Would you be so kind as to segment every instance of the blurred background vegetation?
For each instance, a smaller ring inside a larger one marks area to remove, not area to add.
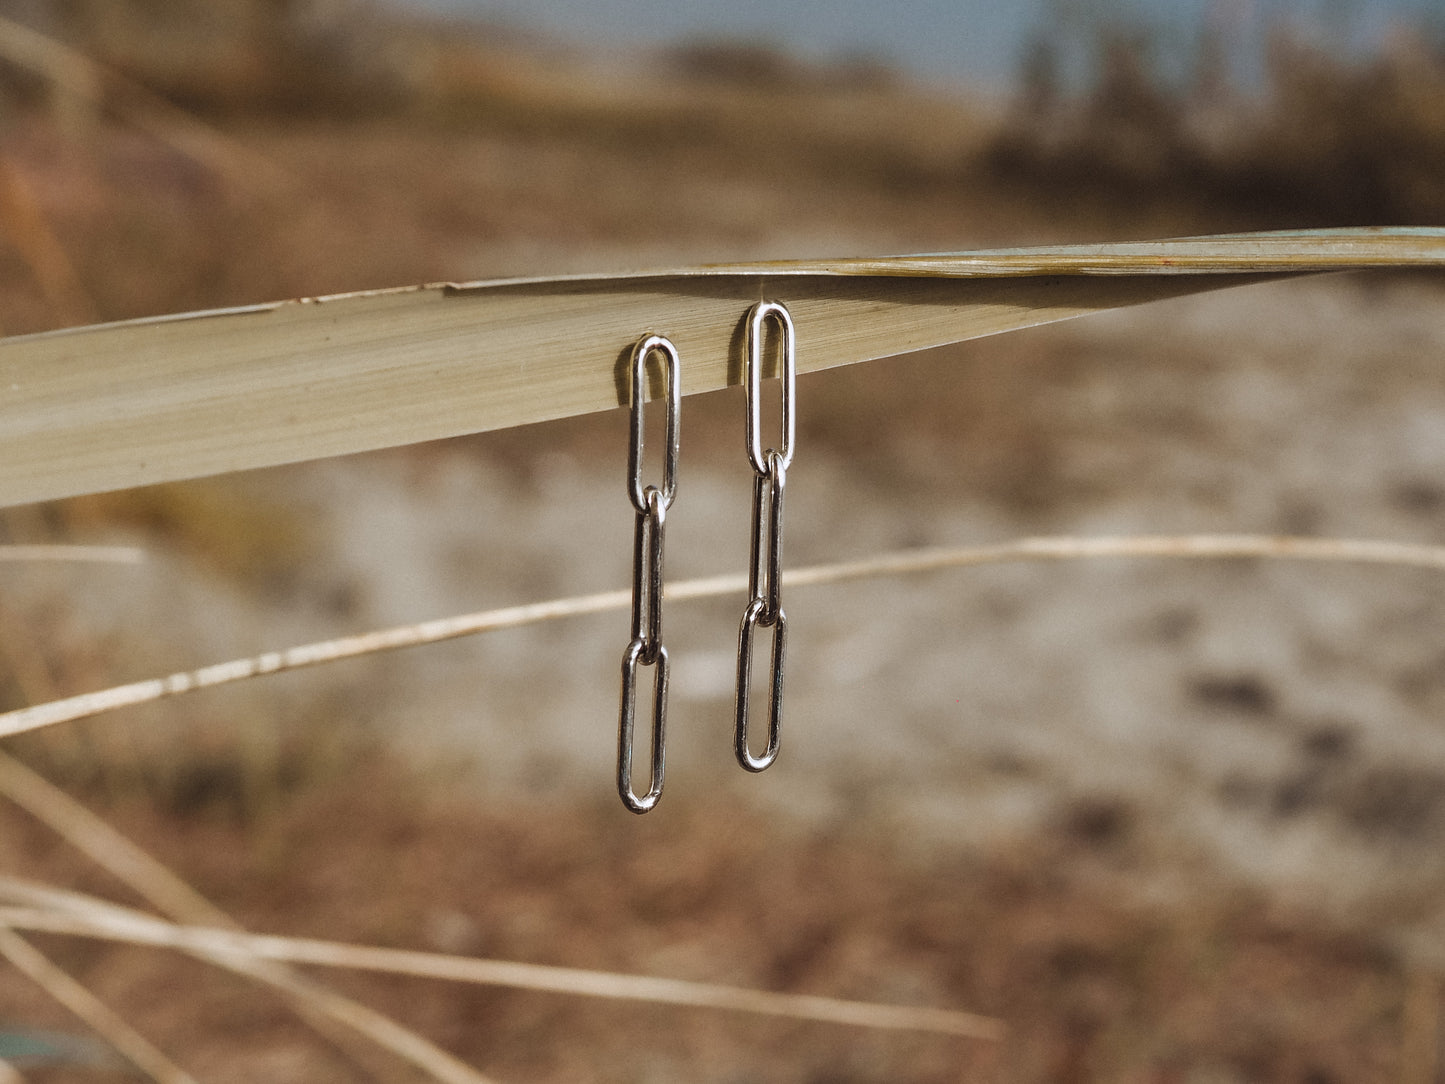
[[[1166,43],[1146,29],[1102,19],[1086,34],[1083,86],[1069,80],[1067,59],[1081,51],[1078,41],[1063,42],[1058,29],[1040,32],[1025,55],[1016,103],[985,159],[986,167],[1037,184],[1040,195],[1072,191],[1098,200],[1197,205],[1272,227],[1439,222],[1445,212],[1445,35],[1427,22],[1399,24],[1377,50],[1361,55],[1330,49],[1327,38],[1282,23],[1259,44],[1263,70],[1246,76],[1221,35],[1205,27],[1186,50],[1164,48]]]
[[[1330,47],[1330,39],[1283,20],[1249,45],[1254,64],[1208,22],[1184,38],[1100,4],[1055,4],[1020,56],[1012,88],[927,84],[867,59],[799,60],[766,41],[703,41],[653,49],[591,49],[529,31],[356,0],[6,2],[0,42],[0,208],[12,253],[0,323],[8,331],[302,293],[544,269],[567,258],[540,250],[563,238],[568,249],[663,254],[666,237],[711,235],[697,251],[722,258],[760,247],[749,222],[792,207],[747,213],[760,187],[825,187],[834,218],[903,220],[911,203],[944,228],[912,231],[934,246],[1238,229],[1439,222],[1445,207],[1445,32],[1425,21],[1402,20],[1369,52]],[[554,173],[526,192],[497,160],[477,161],[478,140],[549,146],[555,170],[602,170],[618,187],[695,189],[708,171],[735,193],[729,221],[678,198],[630,203],[620,191],[586,192]],[[826,230],[804,212],[793,237],[827,248]],[[335,215],[354,236],[336,241]],[[411,158],[425,144],[429,170]]]
[[[1096,3],[1039,27],[1007,88],[929,82],[868,58],[803,59],[766,40],[709,40],[627,51],[357,0],[0,0],[0,332],[19,335],[68,325],[408,283],[777,257],[849,255],[1334,225],[1429,224],[1445,220],[1445,34],[1405,20],[1374,50],[1347,50],[1282,21],[1259,43],[1256,71],[1208,32],[1182,39]],[[15,742],[17,750],[257,928],[974,1009],[1006,1017],[1012,1034],[1002,1053],[990,1049],[548,1001],[545,997],[358,980],[350,987],[503,1079],[1292,1081],[1436,1079],[1440,981],[1363,924],[1334,923],[1279,903],[1266,878],[1244,889],[1099,780],[1045,777],[1026,751],[1002,747],[953,766],[957,794],[1003,779],[1042,813],[1029,831],[1006,819],[932,849],[875,812],[863,778],[830,813],[753,808],[726,786],[676,787],[658,815],[640,823],[617,810],[603,763],[578,788],[561,755],[504,763],[539,696],[586,685],[602,731],[613,723],[616,640],[589,654],[547,632],[482,662],[462,647],[266,683]],[[8,541],[119,540],[146,545],[153,569],[137,581],[9,569],[0,600],[0,706],[16,706],[331,634],[623,583],[628,515],[612,466],[622,445],[615,418],[593,418],[364,458],[4,510],[0,532]],[[1174,454],[1240,455],[1233,484],[1266,475],[1188,379],[1229,371],[1203,332],[1161,372],[1161,320],[1086,343],[1061,334],[818,376],[809,386],[802,441],[841,505],[866,493],[886,526],[848,522],[849,546],[928,542],[934,507],[967,509],[969,538],[1104,524]],[[53,943],[58,958],[217,1079],[355,1079],[355,1069],[302,1045],[284,1012],[143,956]],[[1366,743],[1334,716],[1300,739],[1307,758],[1279,780],[1239,783],[1223,796],[1268,823],[1357,800]],[[1204,668],[1184,703],[1241,748],[1245,731],[1295,739],[1265,663],[1219,674]],[[439,724],[450,710],[510,735],[478,756],[502,765],[456,785],[465,730],[446,734],[453,763],[414,773],[391,746]],[[1372,784],[1403,865],[1426,866],[1417,808],[1445,823],[1445,783],[1425,766],[1412,787]],[[39,827],[6,811],[0,843],[12,869],[110,891]],[[707,463],[734,463],[738,402],[725,396],[688,400],[688,452],[703,507]],[[1210,460],[1142,497],[1145,512],[1213,525],[1230,499]],[[1155,623],[1097,651],[1186,656],[1209,608],[1184,591]],[[1336,527],[1329,484],[1313,477],[1258,498],[1264,531]],[[1445,525],[1438,476],[1408,459],[1385,523],[1426,534]],[[957,610],[975,628],[1008,626],[1033,589],[1004,579]],[[1429,342],[1418,294],[1379,304],[1338,293],[1329,304],[1392,312]],[[0,979],[0,1017],[48,1025],[31,989]],[[422,697],[468,680],[494,683],[494,699],[458,705]],[[616,555],[590,545],[606,512],[619,515]],[[1351,369],[1339,399],[1365,399],[1383,384]],[[961,630],[935,614],[946,670]],[[1275,373],[1241,370],[1246,408]],[[1096,628],[1080,618],[1077,651],[1095,650]]]

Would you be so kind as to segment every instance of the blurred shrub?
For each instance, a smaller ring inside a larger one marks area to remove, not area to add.
[[[64,4],[38,5],[21,0],[0,0],[0,14],[68,43],[90,57],[190,109],[204,114],[290,113],[358,114],[387,110],[405,98],[415,49],[419,47],[416,30],[367,0],[68,0]]]
[[[1434,223],[1445,220],[1445,41],[1421,29],[1395,35],[1378,53],[1364,60],[1346,60],[1280,31],[1267,52],[1263,86],[1246,92],[1222,78],[1216,42],[1202,38],[1193,78],[1181,85],[1153,63],[1149,35],[1115,28],[1100,35],[1091,85],[1080,95],[1061,91],[1056,58],[1047,40],[1038,41],[1025,60],[1021,90],[1014,111],[985,154],[985,167],[1007,181],[1027,181],[1049,193],[1224,210],[1262,227]]]
[[[296,570],[319,553],[321,528],[243,474],[227,476],[88,495],[49,505],[53,528],[63,535],[82,534],[102,528],[130,528],[187,556],[229,581],[254,591],[291,592]]]
[[[800,67],[792,58],[778,49],[754,42],[718,40],[693,42],[673,50],[672,61],[682,73],[704,81],[759,86],[789,86],[799,82]]]
[[[683,78],[696,83],[759,89],[807,91],[822,88],[859,90],[866,89],[883,90],[897,85],[897,75],[886,62],[864,53],[845,56],[825,62],[808,62],[773,45],[746,39],[701,39],[677,47],[669,51],[670,66]]]

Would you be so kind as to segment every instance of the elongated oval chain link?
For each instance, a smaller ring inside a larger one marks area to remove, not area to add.
[[[792,460],[795,438],[795,394],[796,372],[794,327],[788,309],[775,302],[759,302],[748,312],[744,372],[747,397],[746,432],[748,457],[755,473],[749,576],[749,602],[740,625],[735,717],[735,754],[741,766],[751,772],[762,772],[774,762],[779,751],[787,620],[781,601],[781,557],[786,471]],[[767,747],[761,756],[753,756],[749,746],[750,703],[753,638],[758,626],[773,629]],[[764,328],[771,319],[778,331],[778,367],[782,398],[781,449],[761,447],[761,392]]]
[[[666,513],[675,496],[680,414],[680,364],[675,346],[664,337],[649,334],[634,347],[631,368],[631,435],[628,464],[628,491],[637,514],[634,529],[631,639],[622,659],[617,778],[619,794],[628,810],[642,815],[655,807],[661,795],[664,780],[666,715],[670,664],[662,636],[663,560]],[[641,471],[643,456],[647,361],[654,356],[662,357],[666,400],[666,442],[662,487],[642,484]],[[639,797],[633,787],[633,752],[636,715],[636,686],[639,666],[654,666],[649,789]]]
[[[666,647],[658,645],[653,664],[655,668],[652,716],[650,775],[648,792],[639,797],[633,789],[633,749],[636,708],[637,671],[642,659],[642,643],[635,638],[628,645],[622,661],[622,700],[620,716],[617,779],[619,793],[626,807],[633,813],[643,814],[655,807],[662,793],[664,778],[666,712],[669,680],[669,661]]]
[[[646,512],[636,516],[634,535],[634,568],[631,635],[642,647],[641,661],[646,665],[651,665],[661,647],[663,549],[666,509],[662,492],[649,485],[644,492]]]
[[[664,364],[666,409],[665,448],[661,491],[664,510],[671,505],[675,497],[678,454],[681,392],[679,375],[680,365],[676,348],[666,337],[650,335],[640,340],[634,349],[631,361],[631,424],[628,466],[629,493],[634,507],[639,515],[647,514],[647,503],[641,477],[644,446],[644,409],[647,389],[646,368],[648,359],[655,354],[661,356]]]
[[[787,617],[780,607],[772,623],[763,621],[764,599],[756,598],[749,603],[742,620],[739,636],[739,663],[737,681],[737,724],[735,730],[735,753],[740,765],[750,772],[760,772],[772,765],[779,752],[784,657],[786,649]],[[771,657],[768,740],[765,752],[756,758],[750,751],[748,721],[754,634],[758,626],[770,626],[773,632],[773,645]]]
[[[749,600],[763,600],[765,604],[759,619],[764,626],[770,626],[781,609],[781,566],[782,524],[786,477],[786,470],[781,454],[770,448],[766,453],[767,473],[755,475],[749,589]]]
[[[761,439],[761,382],[763,378],[762,354],[765,323],[770,319],[775,322],[780,340],[777,374],[780,381],[782,409],[780,452],[784,468],[791,466],[795,437],[795,390],[796,382],[795,333],[790,313],[782,304],[774,302],[759,302],[749,311],[745,345],[744,381],[746,389],[747,448],[749,460],[755,472],[761,475],[768,471]]]

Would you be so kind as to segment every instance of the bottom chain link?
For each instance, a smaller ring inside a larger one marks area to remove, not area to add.
[[[663,790],[664,774],[666,714],[669,676],[668,653],[662,643],[655,644],[655,658],[650,662],[644,659],[645,645],[641,638],[635,638],[629,643],[622,661],[622,682],[617,774],[619,795],[630,812],[641,814],[648,812],[657,804]],[[636,796],[632,784],[637,674],[639,663],[655,666],[651,738],[650,787],[642,797]]]
[[[767,603],[764,598],[755,598],[749,604],[740,625],[736,700],[735,753],[739,764],[750,772],[762,772],[775,761],[779,750],[784,671],[783,667],[786,650],[787,616],[780,605],[769,621],[766,613]],[[749,747],[749,728],[753,639],[758,626],[773,628],[773,642],[771,655],[768,742],[765,752],[759,757],[753,757]]]

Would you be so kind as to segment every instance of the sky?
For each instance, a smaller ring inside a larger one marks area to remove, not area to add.
[[[1163,47],[1186,55],[1200,27],[1210,22],[1240,54],[1240,66],[1247,71],[1270,26],[1284,21],[1344,49],[1367,49],[1381,41],[1399,20],[1433,18],[1436,26],[1445,25],[1445,0],[891,0],[540,0],[390,0],[405,5],[480,16],[552,32],[575,41],[613,45],[675,43],[704,38],[763,40],[816,60],[864,57],[882,60],[918,77],[967,84],[1000,86],[1013,78],[1030,37],[1051,23],[1066,30],[1118,16],[1152,28]]]

